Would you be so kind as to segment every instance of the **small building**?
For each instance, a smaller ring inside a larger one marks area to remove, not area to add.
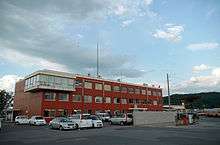
[[[14,107],[15,113],[14,111],[14,115],[19,115],[19,114],[31,116],[34,115],[41,115],[45,117],[65,116],[76,113],[87,113],[94,114],[98,112],[109,112],[110,114],[121,113],[129,112],[129,108],[134,108],[134,106],[140,108],[144,108],[150,111],[160,111],[163,109],[162,98],[162,89],[158,87],[152,87],[145,84],[143,85],[110,80],[97,77],[86,76],[75,74],[54,71],[48,70],[41,70],[33,73],[27,76],[22,80],[18,81],[15,88]]]

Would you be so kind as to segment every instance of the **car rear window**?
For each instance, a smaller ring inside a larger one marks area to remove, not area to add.
[[[38,120],[42,120],[44,118],[42,117],[37,117],[34,119]]]

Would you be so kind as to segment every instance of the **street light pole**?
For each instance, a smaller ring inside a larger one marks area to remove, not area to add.
[[[169,76],[167,72],[167,86],[168,96],[168,100],[169,110],[170,112],[170,93],[169,80]]]

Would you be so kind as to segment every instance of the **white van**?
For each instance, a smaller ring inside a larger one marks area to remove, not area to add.
[[[46,125],[46,123],[45,119],[41,116],[32,116],[29,122],[30,125]]]
[[[92,121],[92,119],[87,119],[85,118],[91,114],[75,114],[68,117],[68,118],[74,122],[76,123],[76,128],[89,128],[93,126]]]
[[[16,116],[15,121],[16,124],[29,124],[29,120],[27,116]]]

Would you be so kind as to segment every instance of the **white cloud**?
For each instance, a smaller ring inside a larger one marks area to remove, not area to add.
[[[121,25],[122,27],[126,27],[130,25],[134,20],[130,19],[132,20],[127,20],[123,21]]]
[[[204,50],[210,50],[214,49],[219,48],[219,43],[213,42],[206,42],[202,43],[197,43],[189,44],[187,47],[188,49],[193,51]]]
[[[210,69],[210,67],[204,64],[200,64],[202,65],[194,66],[192,70],[192,71],[196,73],[199,72],[204,71]]]
[[[6,75],[0,78],[0,89],[2,89],[8,91],[14,92],[15,88],[15,84],[18,80],[22,79],[22,77],[15,75]]]
[[[148,5],[152,4],[153,0],[144,0],[144,2],[147,6]]]
[[[167,40],[167,41],[174,42],[180,41],[182,38],[181,34],[184,30],[184,27],[181,25],[170,24],[166,24],[165,26],[165,30],[158,29],[153,35],[153,37]]]
[[[180,82],[180,84],[176,85],[173,86],[173,92],[176,93],[193,93],[202,92],[215,91],[219,91],[220,89],[220,67],[216,67],[218,68],[213,68],[210,74],[205,76],[193,76],[188,80]]]
[[[64,65],[49,61],[45,59],[37,57],[27,55],[17,51],[9,49],[2,49],[0,54],[0,58],[2,58],[6,60],[11,62],[16,63],[25,67],[36,67],[40,69],[49,69],[53,70],[69,72],[68,68]]]
[[[127,9],[124,5],[120,4],[118,4],[117,6],[116,4],[115,14],[118,15],[124,15],[126,13]]]
[[[220,68],[214,68],[212,72],[212,75],[216,77],[220,77]]]

